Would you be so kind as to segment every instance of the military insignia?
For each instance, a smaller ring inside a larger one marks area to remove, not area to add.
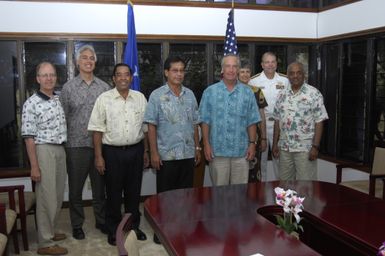
[[[283,83],[279,81],[276,85],[276,89],[280,89],[278,90],[283,89],[284,89],[284,84]]]

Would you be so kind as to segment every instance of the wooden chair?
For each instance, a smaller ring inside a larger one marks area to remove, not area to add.
[[[15,253],[18,254],[20,253],[19,245],[18,243],[17,228],[16,221],[17,217],[15,201],[15,194],[18,193],[18,195],[22,195],[24,188],[25,187],[21,185],[19,186],[0,186],[0,193],[7,193],[8,195],[8,204],[2,203],[1,201],[0,205],[6,208],[5,211],[5,221],[6,219],[5,229],[4,228],[4,224],[0,224],[0,230],[2,230],[6,232],[8,239],[11,235],[13,239],[14,249]],[[21,196],[21,197],[23,201],[23,196]]]
[[[139,256],[139,250],[137,242],[137,238],[135,233],[132,229],[132,216],[130,213],[126,213],[123,217],[119,225],[118,226],[116,233],[116,243],[118,250],[120,256]]]
[[[0,254],[1,256],[6,255],[8,238],[7,227],[6,211],[6,207],[4,204],[0,204]]]
[[[22,235],[23,247],[25,251],[29,250],[28,238],[27,233],[27,214],[34,214],[35,224],[36,227],[36,217],[35,213],[36,209],[36,198],[34,190],[34,183],[32,183],[32,191],[24,191],[24,186],[21,185],[12,187],[20,189],[23,187],[23,191],[19,190],[14,197],[15,201],[15,210],[17,214],[17,218],[20,222],[20,231]],[[11,178],[30,177],[30,169],[13,169],[2,169],[0,172],[0,179],[7,178]],[[14,209],[8,206],[10,205],[9,194],[4,193],[8,191],[0,191],[0,203],[4,203],[9,208]]]
[[[385,148],[376,147],[375,150],[373,162],[371,168],[366,166],[354,164],[340,164],[336,165],[337,171],[336,183],[368,194],[373,197],[381,198],[385,200]],[[341,182],[342,176],[342,170],[345,168],[350,168],[358,170],[369,173],[369,180],[347,181]]]

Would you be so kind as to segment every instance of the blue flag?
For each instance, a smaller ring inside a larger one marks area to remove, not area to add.
[[[133,79],[131,87],[131,89],[135,90],[140,91],[140,86],[139,69],[138,58],[136,38],[136,34],[134,17],[133,8],[131,1],[128,1],[127,24],[127,42],[124,55],[124,63],[128,64],[131,68],[133,72]]]
[[[234,9],[231,9],[228,16],[226,31],[225,35],[224,46],[224,56],[229,55],[237,55],[238,53],[237,43],[235,30],[234,21]]]

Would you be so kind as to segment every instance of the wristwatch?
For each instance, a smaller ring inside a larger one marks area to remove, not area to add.
[[[249,144],[257,144],[257,141],[249,141]]]
[[[202,150],[202,148],[198,146],[197,147],[196,145],[195,150],[200,151]]]

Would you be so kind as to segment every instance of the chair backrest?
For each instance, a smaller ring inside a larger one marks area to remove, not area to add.
[[[126,238],[124,243],[124,247],[126,251],[128,256],[139,256],[139,250],[137,237],[135,232],[131,230],[128,234]]]
[[[131,232],[132,226],[132,217],[131,213],[126,213],[123,217],[117,228],[116,235],[116,243],[118,251],[120,256],[135,256],[139,255],[139,250],[137,246],[137,240],[135,232]],[[130,250],[125,249],[126,244],[127,241],[127,247]]]
[[[375,150],[372,169],[372,174],[377,174],[375,175],[381,174],[385,174],[385,148],[376,147]]]

